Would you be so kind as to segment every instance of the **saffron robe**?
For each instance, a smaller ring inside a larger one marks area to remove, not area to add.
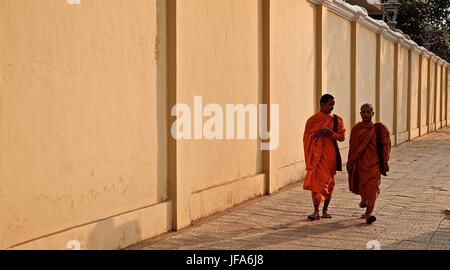
[[[368,123],[358,122],[352,129],[350,137],[350,146],[347,164],[349,187],[350,191],[367,199],[376,199],[380,192],[379,188],[381,181],[381,166],[377,148],[377,141],[375,127],[374,123]],[[389,131],[385,125],[381,124],[380,133],[380,137],[383,161],[388,162],[391,148],[390,134]]]
[[[339,117],[338,118],[337,132],[333,132],[334,124],[333,115],[329,114],[325,114],[321,112],[318,112],[308,119],[305,128],[303,139],[306,168],[307,172],[304,181],[303,189],[312,191],[315,204],[321,202],[326,198],[331,197],[335,184],[334,177],[336,174],[336,152],[334,144],[334,141],[339,141],[341,142],[345,140],[345,132],[343,119]],[[329,128],[333,133],[331,137],[322,136],[318,138],[314,138],[314,133],[323,128]]]

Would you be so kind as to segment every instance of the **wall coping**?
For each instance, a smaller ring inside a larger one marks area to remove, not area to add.
[[[400,46],[405,49],[407,50],[411,49],[412,45],[406,37],[404,37],[400,39],[399,42]]]
[[[364,14],[361,8],[354,6],[348,4],[340,0],[326,0],[323,5],[327,7],[329,11],[335,14],[348,20],[353,22],[357,21],[360,16]]]
[[[427,58],[430,58],[430,56],[429,52],[425,47],[421,46],[419,48],[421,51],[421,55]]]
[[[402,47],[406,49],[411,50],[423,56],[431,59],[437,63],[445,65],[446,67],[450,67],[449,63],[432,53],[422,46],[418,46],[418,44],[412,40],[409,39],[404,35],[398,32],[391,30],[385,22],[380,20],[376,20],[368,16],[367,11],[360,7],[355,5],[351,5],[341,0],[306,0],[316,5],[323,5],[331,12],[339,16],[352,22],[356,22],[366,29],[377,34],[381,34],[386,40],[397,43]]]
[[[365,15],[357,18],[357,21],[360,25],[368,30],[378,34],[382,32],[384,28],[384,27],[383,23],[385,22],[375,20],[370,17],[366,15]],[[387,24],[386,27],[388,27]]]
[[[314,4],[318,5],[322,5],[325,0],[308,0],[308,1],[313,3]]]
[[[412,48],[413,52],[414,52],[420,55],[422,52],[421,48],[419,47],[417,43],[414,43],[413,47]]]
[[[406,38],[403,35],[388,28],[384,32],[383,30],[383,35],[386,39],[395,43],[398,43],[402,41],[402,40]]]

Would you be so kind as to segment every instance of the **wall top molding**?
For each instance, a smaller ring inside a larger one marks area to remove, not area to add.
[[[437,62],[438,58],[434,53],[430,52],[429,51],[430,56],[430,60],[434,61],[432,62]]]
[[[417,43],[416,43],[413,41],[409,39],[406,39],[406,38],[402,40],[401,45],[405,48],[409,50],[413,50],[417,47]]]
[[[422,52],[422,51],[420,47],[419,47],[417,43],[414,43],[414,45],[412,47],[413,52],[417,53],[419,56]]]
[[[407,50],[409,50],[410,49],[412,45],[408,42],[409,40],[405,38],[407,37],[403,37],[403,38],[399,40],[399,42],[400,46]]]
[[[391,30],[385,22],[381,20],[376,20],[368,16],[367,12],[365,9],[355,5],[351,5],[341,0],[306,0],[316,5],[321,5],[327,8],[327,10],[339,16],[352,22],[356,22],[366,29],[377,34],[381,34],[385,39],[394,43],[398,43],[402,47],[408,50],[411,50],[416,53],[432,60],[437,63],[441,63],[449,68],[450,66],[446,61],[440,58],[422,46],[418,46],[418,44],[411,40],[401,33],[396,31]]]
[[[384,27],[384,25],[378,21],[377,21],[366,15],[359,17],[358,20],[357,20],[360,25],[368,30],[373,32],[376,33],[380,33],[383,31]]]
[[[353,22],[357,21],[360,16],[366,15],[362,9],[356,6],[353,6],[346,3],[340,0],[327,0],[323,3],[324,7],[325,5],[329,11],[335,14],[348,20]]]
[[[314,4],[318,5],[322,5],[325,0],[308,0],[308,1],[313,3]]]
[[[427,58],[430,58],[430,56],[429,52],[425,47],[421,46],[419,48],[421,52],[421,55]]]
[[[401,34],[397,32],[390,30],[392,29],[387,29],[387,30],[383,32],[383,35],[386,39],[395,43],[400,43],[405,37]]]

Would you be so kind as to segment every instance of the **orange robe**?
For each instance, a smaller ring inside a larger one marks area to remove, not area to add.
[[[346,165],[349,177],[349,187],[350,191],[367,199],[372,200],[377,198],[380,192],[379,188],[381,180],[381,168],[377,150],[377,145],[375,127],[373,123],[366,123],[360,122],[352,128],[350,139],[350,146],[348,160]],[[383,150],[383,160],[387,162],[389,159],[391,144],[389,131],[386,126],[381,125],[381,146]]]
[[[326,137],[314,138],[314,132],[324,128],[332,130],[334,126],[333,115],[329,114],[325,114],[321,112],[318,112],[309,118],[306,124],[303,138],[306,168],[307,172],[304,181],[303,189],[312,191],[313,195],[314,204],[317,204],[321,202],[326,198],[331,197],[335,184],[334,177],[336,173],[336,153],[334,145],[334,140],[341,142],[345,140],[345,132],[343,120],[338,116],[338,128],[336,134],[334,131],[332,137]]]

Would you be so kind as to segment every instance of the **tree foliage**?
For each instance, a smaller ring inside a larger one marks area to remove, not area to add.
[[[397,20],[397,28],[409,36],[417,43],[422,46],[428,47],[433,53],[450,62],[450,0],[400,0],[401,4]]]

